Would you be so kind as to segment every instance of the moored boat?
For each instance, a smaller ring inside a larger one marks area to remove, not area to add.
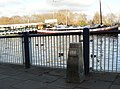
[[[102,15],[101,4],[101,0],[99,0],[100,10],[100,24],[93,25],[91,26],[77,27],[73,28],[75,27],[59,27],[61,28],[57,27],[58,28],[54,27],[52,28],[48,28],[45,30],[37,30],[37,33],[41,33],[42,35],[42,33],[46,34],[57,33],[64,33],[77,32],[82,32],[84,28],[87,28],[85,27],[89,28],[90,32],[109,32],[107,31],[113,32],[118,31],[118,26],[119,25],[115,24],[111,26],[109,26],[103,25],[102,19]]]

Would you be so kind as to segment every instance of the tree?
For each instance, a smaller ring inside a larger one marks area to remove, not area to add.
[[[93,23],[96,24],[100,24],[100,14],[97,12],[96,12],[93,18]]]

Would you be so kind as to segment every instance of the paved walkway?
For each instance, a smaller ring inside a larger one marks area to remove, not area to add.
[[[42,68],[38,68],[33,67],[29,69],[25,69],[23,68],[25,67],[12,65],[0,64],[0,89],[120,89],[120,74],[102,73],[90,73],[90,75],[86,77],[85,81],[80,84],[68,83],[66,83],[66,74],[65,70],[59,69]]]

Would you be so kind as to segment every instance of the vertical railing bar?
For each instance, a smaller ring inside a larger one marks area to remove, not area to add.
[[[47,67],[46,63],[45,60],[46,62],[45,57],[45,44],[44,39],[45,41],[45,36],[43,36],[43,62],[46,67]]]
[[[42,37],[43,47],[43,52],[42,50],[43,54],[43,60],[44,66],[48,67],[47,66],[44,58],[45,56],[45,50],[44,52],[45,48],[44,40],[45,36]]]
[[[59,51],[58,52],[59,48],[59,36],[57,36],[56,43],[57,41],[56,45],[57,43],[57,68],[59,65],[59,59],[58,55]]]
[[[10,49],[11,45],[10,42],[11,44],[11,38],[8,44],[9,47],[8,48],[9,52],[11,53],[11,47]],[[11,55],[10,53],[8,58],[9,62],[11,59]]]
[[[30,68],[30,56],[29,43],[29,34],[30,33],[26,32],[24,34],[24,41],[25,53],[25,68]]]
[[[23,37],[21,38],[22,42],[22,51],[23,63],[21,64],[25,64],[25,53],[24,49],[25,51],[24,42],[24,38]]]
[[[1,41],[0,48],[1,52],[3,52],[3,48],[2,45],[3,41],[2,40],[4,39],[0,38],[0,43]],[[0,62],[2,62],[1,58],[2,59],[0,56]]]
[[[29,43],[30,45],[29,44],[30,54],[30,59],[31,65],[35,65],[33,63],[34,51],[33,42],[34,44],[33,37],[29,37],[30,41]]]
[[[77,36],[79,35],[75,35],[76,42],[78,42],[78,37]]]
[[[92,41],[93,39],[92,44],[92,69],[94,69],[94,35],[92,35]]]
[[[21,54],[20,50],[21,52],[20,47],[20,38],[18,38],[18,45],[17,43],[18,47],[18,54],[20,54],[18,60],[19,65],[20,63]]]
[[[117,51],[116,58],[116,71],[117,73],[118,63],[118,43],[119,45],[118,41],[119,37],[117,37],[117,49],[116,53]]]
[[[102,45],[103,41],[102,40],[102,36],[100,39],[100,44],[101,42],[100,47],[100,72],[102,69]]]
[[[38,64],[40,67],[40,59],[41,61],[40,56],[40,37],[37,37],[38,43]]]
[[[4,49],[3,50],[5,54],[6,52],[5,48],[6,44],[5,41],[6,43],[6,38],[4,38],[4,45],[3,43],[4,47]],[[5,60],[3,57],[3,62],[4,64]],[[6,57],[6,56],[5,55],[5,57]]]
[[[84,67],[85,75],[88,75],[89,73],[90,64],[89,55],[90,51],[89,48],[90,44],[89,46],[90,42],[89,41],[90,38],[89,33],[89,29],[88,28],[84,28],[83,31],[83,53],[84,63]]]
[[[61,66],[61,50],[62,40],[60,35],[60,55],[59,53],[60,58],[59,62],[60,64],[60,68]]]
[[[50,36],[48,36],[48,66],[50,66],[50,58],[51,60],[50,55]]]
[[[4,53],[6,53],[5,48],[6,45],[5,44],[6,40],[5,42],[6,38],[4,38],[3,44],[4,42],[3,46],[4,44],[4,50],[3,48]],[[4,64],[5,60],[3,57],[3,62]],[[5,57],[6,57],[6,56],[5,55]]]
[[[67,42],[68,43],[67,39],[68,35],[65,36],[66,38],[65,37],[66,41],[66,53],[65,64],[68,64],[66,63],[67,61],[67,57],[68,53],[67,55],[68,50],[67,52],[68,46]],[[65,69],[65,66],[64,67]]]
[[[12,41],[9,41],[8,46],[9,46],[10,46],[10,42]],[[9,60],[10,62],[10,54],[8,58]],[[10,48],[10,47],[7,48],[9,48],[8,51]],[[10,39],[9,37],[8,40]]]
[[[36,55],[37,53],[36,65],[39,66],[39,48],[38,37],[35,37],[37,46],[36,49],[37,47],[36,51],[37,49]]]
[[[37,51],[38,49],[37,54],[37,65],[40,66],[39,59],[39,37],[36,37],[37,43]]]
[[[46,57],[45,55],[46,59],[46,64],[48,67],[47,62],[47,54],[48,56],[47,47],[47,36],[45,36],[45,53]]]
[[[18,47],[19,47],[18,43],[18,38],[14,38],[17,39],[17,41],[15,47],[16,47],[16,51],[17,55],[19,54],[19,51]],[[19,57],[18,55],[16,59],[17,64],[19,64]]]
[[[109,71],[109,66],[110,54],[110,37],[108,37],[108,73]]]
[[[106,34],[104,37],[104,73],[106,69],[105,63],[106,65]]]
[[[18,58],[17,63],[20,64],[19,59],[20,54],[19,45],[19,38],[15,38],[17,39],[17,54],[19,54]]]
[[[21,53],[21,57],[20,62],[21,60],[21,65],[23,65],[24,61],[24,57],[23,53],[24,55],[23,50],[23,37],[20,37],[20,43],[19,41],[20,45]]]
[[[53,62],[52,55],[52,41],[53,43],[52,39],[52,35],[51,38],[51,61],[50,61],[52,64],[51,64],[53,68]]]
[[[73,35],[71,35],[72,37],[71,36],[72,39],[72,43],[74,39],[73,36]]]
[[[9,40],[8,42],[9,39],[7,37],[6,42],[6,57],[8,61],[9,59],[8,54],[8,50],[7,52],[8,48],[8,46]]]
[[[65,53],[64,55],[65,52],[65,48],[64,50],[65,42],[64,41],[65,37],[64,39],[65,35],[63,35],[63,64],[62,62],[63,66],[62,68],[64,68],[65,61],[64,57]]]
[[[15,60],[11,61],[11,62],[15,63],[16,57],[15,52],[16,54],[15,45],[15,38],[13,38],[14,40],[13,44],[14,50],[13,48],[15,57],[12,58]]]
[[[1,48],[2,44],[2,38],[0,38],[0,43],[1,41],[0,45],[0,49],[2,53],[2,46]],[[0,64],[1,62],[1,56],[0,58]],[[1,53],[0,52],[0,54],[1,54]]]
[[[7,55],[7,45],[8,47],[7,42],[8,39],[6,39],[6,49],[5,47],[6,51],[6,55],[5,53],[7,59],[8,56]]]
[[[49,58],[49,52],[48,51],[49,47],[48,43],[49,44],[48,42],[49,38],[48,37],[50,36],[46,36],[46,53],[47,51],[46,60],[48,66],[49,66],[48,62]]]
[[[35,65],[37,66],[38,65],[37,60],[38,62],[38,52],[37,54],[38,47],[36,47],[37,41],[37,37],[34,37],[34,45],[33,45],[35,49]],[[36,48],[37,48],[37,49],[36,50]]]
[[[21,47],[22,49],[20,41],[21,42],[22,42],[20,37],[19,39],[19,43],[18,41],[19,47],[19,51],[20,55],[19,62],[21,65],[21,56],[22,58],[21,51]]]
[[[19,49],[18,46],[19,48],[18,42],[18,38],[14,38],[17,39],[16,46],[16,53],[20,55],[19,53]],[[19,55],[17,58],[17,64],[19,64]]]
[[[15,37],[14,39],[14,43],[16,44],[14,44],[16,57],[14,62],[16,65],[17,61],[17,51],[16,42],[17,44]]]
[[[96,70],[98,70],[98,34],[97,36],[97,50],[96,61]]]
[[[42,37],[40,35],[40,48],[41,60],[41,67],[43,63],[42,62],[43,58],[42,60],[42,46],[41,48],[42,41]]]
[[[14,37],[14,49],[15,47],[14,51],[15,49],[15,54],[17,54],[16,50],[17,51],[16,49],[17,47],[16,46],[16,41]],[[17,62],[17,56],[16,56],[14,61],[12,62],[16,64]]]
[[[24,59],[24,55],[23,48],[24,50],[23,41],[23,37],[21,37],[20,40],[21,54],[21,65],[25,64],[24,63],[25,57]],[[31,63],[32,63],[32,62],[31,61]]]
[[[36,65],[36,61],[35,63],[36,58],[35,47],[35,37],[32,37],[32,41],[33,41],[32,45],[33,49],[33,55],[34,53],[33,60],[32,61],[34,65]]]
[[[7,53],[6,55],[8,62],[9,60],[9,58],[8,51],[7,51],[9,47],[8,44],[9,46],[9,38],[7,38],[6,45],[7,43],[6,48]]]
[[[33,64],[32,60],[33,58],[32,57],[33,53],[32,55],[33,52],[32,47],[32,42],[31,38],[33,38],[29,35],[28,39],[29,45],[29,49],[30,61],[31,66]]]
[[[3,46],[4,44],[4,50],[3,48],[4,53],[6,53],[5,48],[5,44],[6,40],[5,42],[6,38],[5,37],[4,41]],[[3,62],[4,64],[5,60],[3,57]],[[4,56],[6,57],[5,54]]]
[[[8,55],[7,51],[8,53],[7,48],[8,50],[7,46],[8,48],[8,38],[6,38],[6,49],[5,47],[6,51],[6,55],[5,53],[7,60],[10,62],[8,63],[12,63],[9,61]]]
[[[21,64],[20,63],[19,59],[20,53],[19,45],[20,47],[19,42],[19,38],[15,38],[17,39],[17,54],[19,54],[17,62],[17,64]]]
[[[54,45],[53,50],[54,50],[53,53],[54,57],[53,58],[54,62],[53,60],[55,69],[56,67],[56,63],[55,52],[55,37],[57,36],[53,36],[53,43],[54,41],[53,47]]]
[[[113,42],[112,53],[112,73],[113,71],[114,59],[113,60],[114,56],[114,36],[113,38]]]

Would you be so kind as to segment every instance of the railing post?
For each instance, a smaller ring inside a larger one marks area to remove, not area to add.
[[[29,46],[29,41],[28,36],[29,38],[29,33],[28,32],[24,32],[23,34],[24,40],[24,48],[25,54],[24,52],[25,60],[25,68],[30,68],[30,59]]]
[[[88,28],[84,28],[83,31],[83,51],[84,63],[85,75],[89,74],[89,29]]]

